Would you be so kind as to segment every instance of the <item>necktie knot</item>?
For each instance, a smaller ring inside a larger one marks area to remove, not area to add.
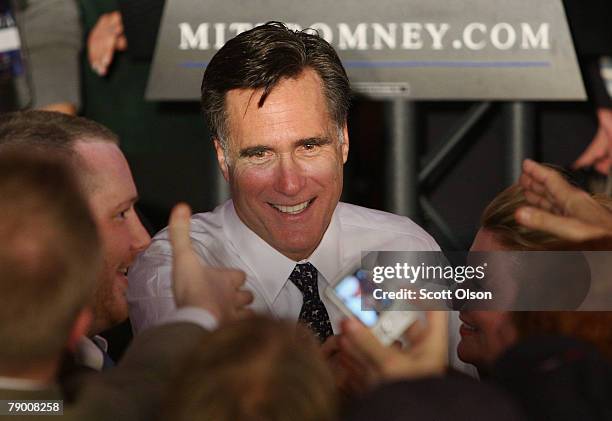
[[[310,299],[316,297],[318,298],[318,273],[316,268],[310,263],[302,263],[296,265],[289,278],[289,279],[300,291],[303,295],[305,299]]]

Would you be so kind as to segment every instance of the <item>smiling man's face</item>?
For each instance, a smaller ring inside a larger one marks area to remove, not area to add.
[[[228,117],[229,147],[226,156],[219,142],[215,141],[219,163],[225,177],[229,182],[236,211],[241,220],[261,238],[285,256],[297,261],[307,258],[316,248],[328,226],[341,194],[343,179],[342,169],[348,155],[348,137],[346,125],[340,130],[330,117],[320,78],[315,71],[308,69],[295,78],[282,79],[272,90],[260,109],[258,105],[262,90],[238,89],[229,91],[226,96],[226,112]],[[338,142],[342,132],[343,143]]]
[[[150,244],[150,237],[141,222],[134,208],[138,195],[128,163],[117,145],[109,142],[84,142],[78,141],[74,148],[86,167],[85,186],[88,201],[102,241],[104,265],[95,291],[93,304],[94,318],[90,334],[96,334],[126,320],[128,316],[128,309],[125,294],[128,280],[126,274],[128,269],[138,254]]]

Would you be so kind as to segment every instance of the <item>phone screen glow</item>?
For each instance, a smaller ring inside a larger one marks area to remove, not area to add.
[[[360,277],[360,270],[356,273],[345,277],[334,288],[336,294],[347,308],[367,326],[371,327],[375,325],[379,317],[378,313],[374,310],[362,310],[362,301],[361,299],[362,293]]]

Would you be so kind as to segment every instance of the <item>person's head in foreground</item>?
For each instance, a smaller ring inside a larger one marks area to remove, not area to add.
[[[87,332],[91,319],[90,302],[101,260],[97,230],[79,186],[65,160],[53,155],[9,149],[0,152],[0,236],[0,326],[0,376],[26,379],[42,384],[51,383],[65,348],[73,349],[81,336]]]
[[[27,111],[0,115],[0,149],[20,147],[50,153],[62,154],[72,163],[78,176],[99,232],[103,247],[103,267],[99,274],[95,293],[94,320],[89,335],[96,334],[126,320],[128,316],[125,294],[127,286],[127,271],[137,254],[148,246],[151,240],[133,208],[138,196],[129,166],[119,147],[119,140],[115,134],[100,124],[80,117],[67,116],[59,113],[40,111]]]
[[[349,143],[346,120],[349,105],[350,87],[346,73],[334,49],[323,39],[313,32],[291,30],[279,23],[268,23],[241,34],[226,43],[211,60],[204,74],[202,85],[202,108],[212,134],[220,168],[230,187],[236,212],[242,221],[261,238],[284,255],[296,261],[306,258],[315,250],[328,226],[341,194],[343,182],[343,165],[347,160]]]
[[[306,335],[296,335],[296,327],[292,324],[263,317],[253,317],[226,325],[208,336],[184,364],[184,369],[179,373],[167,406],[167,418],[179,421],[187,420],[246,421],[324,421],[336,419],[336,398],[335,385],[314,338]]]
[[[517,185],[513,185],[496,196],[483,213],[480,228],[470,249],[475,252],[563,250],[559,238],[549,233],[530,229],[517,223],[514,216],[517,209],[528,204],[522,188]],[[475,365],[481,374],[486,374],[491,365],[511,346],[517,342],[518,336],[513,313],[505,311],[461,311],[460,318],[463,322],[460,330],[461,340],[458,345],[457,352],[461,360]],[[582,317],[582,313],[562,312],[540,312],[551,314],[566,314],[565,318]],[[612,203],[610,199],[603,197],[594,197],[598,202],[610,209]],[[527,283],[538,282],[531,273],[523,281]],[[567,329],[565,333],[581,334]],[[573,272],[561,273],[570,276]],[[582,258],[579,263],[584,263]]]

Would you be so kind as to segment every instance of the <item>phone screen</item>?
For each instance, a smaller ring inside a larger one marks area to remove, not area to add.
[[[345,277],[335,285],[334,290],[335,294],[352,313],[357,317],[367,326],[371,327],[375,325],[379,317],[379,313],[374,310],[362,310],[362,289],[365,285],[367,280],[367,272],[359,269],[358,271]]]

